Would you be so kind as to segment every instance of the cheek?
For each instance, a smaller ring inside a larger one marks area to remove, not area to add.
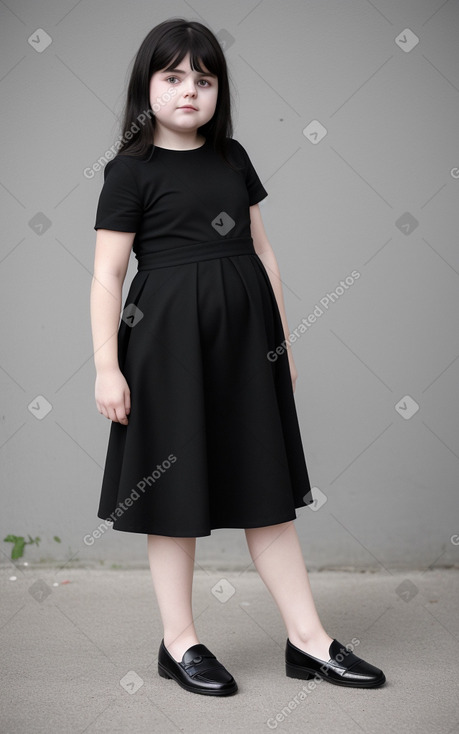
[[[213,91],[212,89],[212,94],[209,95],[209,106],[215,106],[217,102],[218,96],[218,89],[214,89]]]
[[[157,85],[157,83],[153,80],[150,81],[149,89],[149,93],[150,97],[154,97],[156,93]]]
[[[156,114],[161,116],[162,113],[167,112],[167,105],[165,101],[165,93],[169,86],[169,84],[165,85],[160,81],[151,81],[149,89],[149,97],[150,105],[155,113]],[[170,95],[166,98],[169,99]]]
[[[149,92],[150,98],[156,99],[156,97],[161,96],[165,89],[168,85],[162,83],[161,79],[157,79],[153,76],[151,80],[150,79]]]

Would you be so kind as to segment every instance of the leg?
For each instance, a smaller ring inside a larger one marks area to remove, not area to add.
[[[283,618],[289,639],[292,644],[309,654],[322,660],[329,660],[329,647],[332,641],[322,626],[315,606],[299,541],[293,521],[265,527],[245,529],[247,542],[253,562],[263,581],[274,598]]]
[[[196,538],[179,538],[156,535],[148,535],[148,556],[154,588],[161,615],[164,631],[164,645],[173,658],[180,662],[185,651],[190,647],[199,642],[194,625],[192,613],[192,588],[195,552]]]

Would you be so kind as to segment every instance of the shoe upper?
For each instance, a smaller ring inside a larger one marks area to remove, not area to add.
[[[170,671],[182,671],[181,676],[183,679],[190,678],[197,682],[201,682],[207,684],[216,684],[220,686],[226,684],[234,684],[235,682],[233,677],[217,659],[215,655],[202,643],[198,643],[192,646],[183,654],[181,662],[178,662],[169,654],[162,640],[158,657],[159,662]]]
[[[329,651],[330,657],[328,661],[321,660],[313,656],[306,653],[295,646],[288,640],[286,647],[286,662],[328,676],[331,674],[335,676],[339,676],[348,680],[364,681],[365,680],[371,681],[379,679],[384,676],[382,670],[362,659],[349,650],[337,640],[335,638],[330,645]]]

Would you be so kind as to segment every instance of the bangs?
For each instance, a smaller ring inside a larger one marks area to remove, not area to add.
[[[152,72],[161,70],[170,71],[178,67],[180,63],[189,51],[190,57],[190,65],[192,70],[204,73],[208,71],[220,78],[221,69],[221,65],[215,51],[207,38],[203,37],[199,33],[187,32],[177,34],[168,34],[167,39],[164,37],[164,43],[158,43],[155,55],[153,60],[154,64]]]

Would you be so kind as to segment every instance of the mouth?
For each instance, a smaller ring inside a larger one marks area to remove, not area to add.
[[[197,111],[197,108],[194,108],[194,107],[190,105],[186,105],[186,106],[179,107],[179,109],[189,109]]]

